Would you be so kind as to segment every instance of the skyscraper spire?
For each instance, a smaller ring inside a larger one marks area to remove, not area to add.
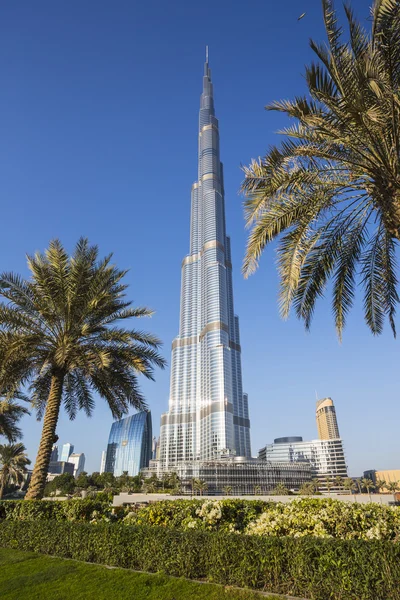
[[[223,169],[220,160],[218,120],[215,116],[211,73],[207,46],[203,80],[203,89],[200,99],[198,153],[198,180],[192,185],[190,249],[182,264],[181,305],[179,333],[172,346],[171,380],[168,412],[162,415],[160,437],[160,459],[166,468],[183,461],[218,459],[222,456],[231,455],[250,457],[250,427],[247,398],[242,390],[241,355],[238,317],[234,315],[230,239],[226,237],[223,176]]]

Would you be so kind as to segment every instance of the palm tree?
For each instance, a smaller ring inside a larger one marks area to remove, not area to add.
[[[320,482],[318,478],[314,478],[312,481],[313,488],[315,492],[319,492]]]
[[[283,233],[278,250],[278,261],[281,280],[280,291],[280,310],[284,319],[288,316],[291,306],[309,329],[317,300],[323,295],[329,280],[333,279],[333,307],[336,329],[340,338],[359,283],[364,287],[364,312],[367,325],[374,334],[381,333],[386,315],[395,334],[395,312],[399,299],[395,252],[400,238],[400,43],[400,3],[393,0],[375,0],[372,12],[372,30],[369,35],[356,20],[349,6],[345,7],[350,32],[349,39],[343,39],[332,0],[322,0],[325,26],[328,40],[327,46],[311,42],[311,47],[320,61],[305,69],[309,96],[272,103],[267,109],[285,113],[297,122],[283,131],[286,138],[279,148],[273,147],[264,158],[253,162],[246,168],[242,190],[245,195],[245,214],[247,226],[251,227],[243,269],[246,277],[256,270],[260,256],[267,245]]]
[[[289,491],[287,487],[281,482],[279,482],[274,489],[272,493],[274,494],[272,495],[288,495],[289,493]]]
[[[180,478],[176,472],[172,472],[172,473],[163,475],[166,479],[165,480],[167,483],[167,487],[174,490],[179,489],[181,484]]]
[[[362,486],[366,489],[369,496],[370,501],[371,501],[371,497],[370,490],[375,489],[375,486],[372,480],[368,478],[363,478],[361,482]]]
[[[348,491],[350,495],[356,488],[354,481],[352,478],[348,477],[343,482],[343,487]]]
[[[377,479],[375,484],[378,491],[381,491],[385,489],[386,487],[387,482],[384,480]]]
[[[6,397],[0,400],[0,436],[6,437],[10,443],[14,442],[18,439],[22,437],[22,433],[17,424],[21,417],[29,413],[28,409],[16,403],[15,400],[19,399],[24,400],[28,400],[24,395],[17,392],[10,398]]]
[[[194,483],[194,489],[198,490],[201,496],[203,495],[204,494],[202,493],[208,489],[208,485],[204,480],[196,479]]]
[[[11,272],[0,275],[0,294],[7,302],[0,305],[0,388],[11,391],[27,385],[39,417],[44,414],[44,423],[37,458],[28,492],[26,498],[42,498],[61,404],[72,420],[81,408],[90,416],[95,406],[93,393],[97,393],[107,401],[114,418],[121,418],[131,406],[141,410],[147,407],[138,387],[137,376],[141,374],[153,380],[153,366],[164,367],[165,362],[158,352],[161,343],[156,337],[136,330],[129,330],[117,325],[119,321],[152,315],[148,308],[133,308],[124,295],[128,285],[122,281],[126,273],[111,263],[112,254],[98,261],[98,247],[89,245],[88,239],[80,239],[71,258],[58,240],[52,241],[45,253],[27,257],[31,278],[26,281]]]
[[[394,499],[395,502],[396,500],[396,492],[400,490],[400,487],[399,482],[395,481],[396,482],[387,482],[385,485],[386,489],[390,492],[393,493]]]
[[[357,489],[355,489],[356,493],[358,493],[357,492],[361,494],[362,492],[362,480],[358,478],[354,480],[354,482],[357,487]]]
[[[143,486],[145,493],[155,493],[156,489],[155,483],[151,481],[148,483],[144,483]]]
[[[332,480],[328,477],[326,477],[325,480],[325,485],[327,489],[329,495],[332,488],[333,484]]]
[[[224,494],[228,496],[232,493],[232,486],[225,486],[223,489]]]
[[[340,476],[335,476],[334,479],[334,484],[338,491],[340,491],[343,487],[343,478]]]
[[[314,488],[311,482],[307,482],[309,483],[304,483],[300,486],[299,490],[299,494],[302,495],[313,495],[314,491]]]
[[[25,446],[21,443],[15,443],[17,444],[0,445],[0,499],[2,498],[6,486],[10,484],[20,484],[24,481],[24,476],[27,471],[27,465],[31,464],[25,452],[26,450]]]

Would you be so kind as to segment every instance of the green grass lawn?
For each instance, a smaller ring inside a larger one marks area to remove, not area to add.
[[[92,598],[96,600],[244,600],[260,600],[266,596],[247,591],[239,591],[215,585],[198,583],[161,575],[154,575],[138,573],[122,569],[112,569],[102,566],[7,549],[0,549],[0,600],[86,600]]]

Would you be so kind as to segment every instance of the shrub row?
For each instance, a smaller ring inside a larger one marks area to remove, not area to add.
[[[325,538],[378,540],[400,542],[400,507],[387,507],[375,503],[361,504],[353,502],[344,502],[331,499],[296,499],[289,503],[271,502],[234,499],[217,500],[187,500],[163,501],[139,507],[131,506],[114,508],[108,503],[97,497],[92,499],[73,499],[66,501],[8,501],[0,502],[0,517],[9,520],[29,520],[84,521],[93,523],[122,521],[125,525],[150,525],[187,530],[199,530],[267,536],[291,536],[295,537],[310,536]]]
[[[86,523],[3,520],[0,524],[0,546],[92,562],[152,572],[162,571],[170,575],[207,580],[213,582],[305,597],[316,600],[400,600],[400,544],[378,541],[320,539],[309,537],[302,538],[249,536],[217,532],[176,530],[169,528],[142,526],[123,526],[119,524],[100,524],[96,526]]]

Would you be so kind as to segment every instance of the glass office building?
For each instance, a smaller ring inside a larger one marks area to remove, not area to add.
[[[288,462],[293,464],[304,463],[310,465],[312,477],[320,479],[320,490],[325,492],[326,486],[326,477],[334,481],[335,477],[347,478],[347,469],[342,441],[341,439],[319,440],[303,441],[301,437],[292,437],[290,438],[281,438],[275,439],[273,444],[268,444],[263,448],[259,450],[259,459],[267,462],[270,464]],[[335,486],[331,489],[335,490]]]
[[[125,471],[131,476],[135,476],[139,474],[140,470],[148,466],[152,451],[152,426],[151,413],[148,411],[143,411],[131,416],[115,422],[112,425],[108,442],[105,464],[105,472],[110,472],[119,477]]]
[[[191,494],[193,490],[193,479],[199,479],[207,483],[207,495],[224,495],[226,487],[230,487],[232,495],[243,495],[266,494],[270,493],[276,488],[278,484],[282,484],[290,490],[298,491],[302,485],[311,481],[311,467],[309,463],[305,462],[298,463],[282,462],[267,463],[262,460],[239,457],[230,457],[212,461],[187,461],[176,464],[173,471],[179,476],[181,493],[186,494]],[[162,465],[157,461],[151,461],[150,468],[143,471],[145,479],[155,474],[159,477],[163,476]]]
[[[198,142],[198,178],[192,187],[191,200],[190,249],[182,264],[179,334],[172,343],[171,377],[168,413],[162,414],[160,432],[160,460],[168,470],[181,461],[214,460],[224,456],[238,456],[251,457],[248,399],[242,388],[241,353],[238,317],[234,313],[230,239],[226,236],[223,172],[220,156],[218,120],[215,115],[213,87],[207,54],[204,67],[203,86],[200,103]]]
[[[70,444],[71,443],[67,443],[62,445],[60,460],[62,462],[68,462],[68,460],[70,456],[74,451],[74,445]]]

